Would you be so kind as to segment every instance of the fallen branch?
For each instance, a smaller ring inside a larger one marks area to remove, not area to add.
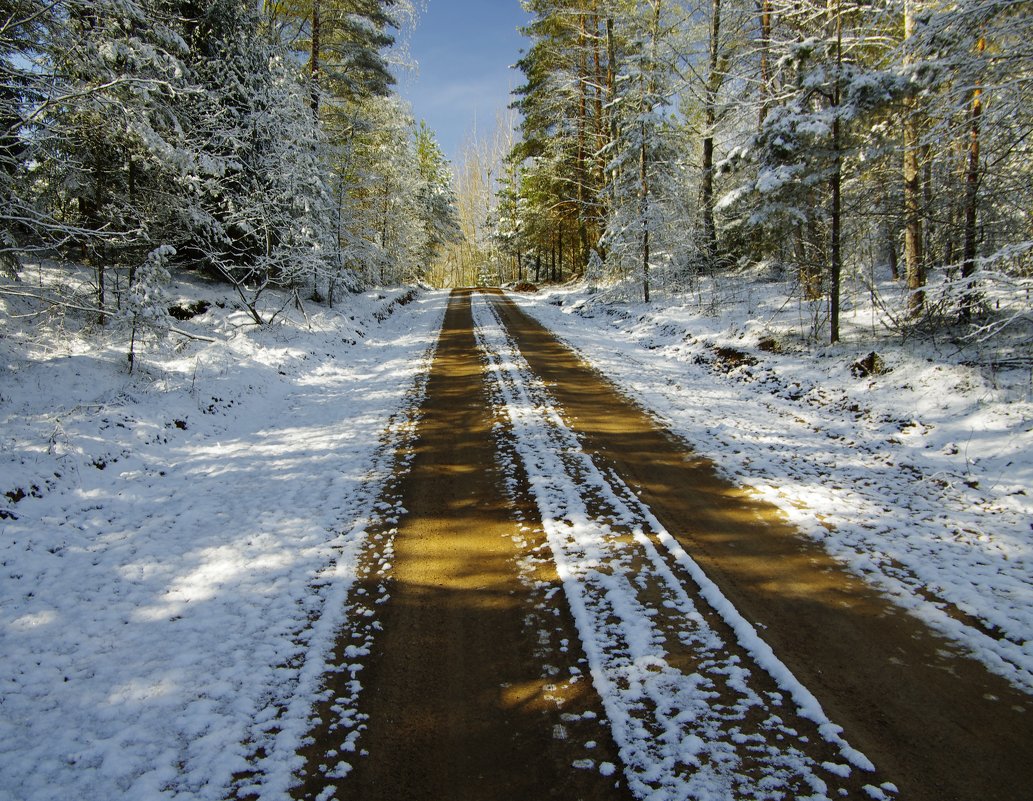
[[[216,343],[218,340],[214,338],[190,333],[176,327],[170,326],[168,329],[170,333],[173,333],[186,338],[199,341],[211,343]]]

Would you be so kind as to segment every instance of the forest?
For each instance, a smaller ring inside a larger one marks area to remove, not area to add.
[[[1033,12],[1024,0],[525,0],[512,86],[492,130],[474,127],[460,151],[412,111],[423,98],[405,93],[423,20],[449,48],[473,50],[462,15],[518,8],[513,0],[5,0],[0,1],[0,800],[227,801],[591,799],[1015,801],[1033,784],[1033,153]]]
[[[298,303],[312,299],[333,304],[343,292],[375,284],[416,283],[441,245],[457,237],[449,169],[431,131],[415,125],[406,106],[392,90],[402,54],[394,36],[416,13],[407,1],[358,0],[301,2],[64,0],[44,3],[14,0],[0,17],[0,254],[7,278],[17,278],[19,266],[43,258],[88,266],[93,279],[71,296],[53,300],[94,309],[100,323],[115,315],[150,329],[161,328],[164,309],[159,293],[171,270],[194,270],[230,284],[258,323],[264,322],[255,303],[270,286],[285,290]]]
[[[464,231],[481,249],[491,282],[558,280],[576,274],[604,286],[622,285],[622,297],[648,301],[652,291],[691,292],[701,277],[759,267],[786,278],[797,298],[818,306],[816,332],[834,342],[839,338],[840,292],[846,278],[872,291],[890,275],[907,295],[902,310],[886,298],[886,320],[895,330],[977,323],[990,302],[1006,318],[1028,316],[1031,238],[1031,33],[1033,14],[1020,2],[792,2],[536,0],[524,4],[533,17],[525,32],[529,45],[518,65],[525,80],[516,91],[517,132],[474,147],[458,172],[460,198],[481,197],[471,221],[461,207]]]
[[[1018,0],[746,3],[712,0],[525,0],[527,45],[516,66],[522,79],[494,134],[469,141],[457,165],[449,165],[435,139],[394,90],[397,74],[408,67],[403,39],[421,12],[410,0],[289,0],[252,4],[231,0],[206,3],[140,0],[29,2],[13,1],[0,24],[0,255],[7,279],[40,257],[87,266],[93,278],[59,301],[161,330],[160,288],[171,270],[196,270],[232,284],[258,324],[257,298],[269,287],[285,288],[295,301],[335,302],[349,289],[425,281],[441,286],[556,281],[578,277],[648,302],[652,293],[692,291],[700,278],[758,267],[789,280],[790,291],[816,308],[815,336],[838,340],[842,282],[849,279],[875,292],[884,274],[899,282],[907,302],[882,304],[894,329],[951,325],[997,326],[1027,314],[1033,239],[1031,162],[1033,14]],[[28,292],[10,279],[1,291]]]

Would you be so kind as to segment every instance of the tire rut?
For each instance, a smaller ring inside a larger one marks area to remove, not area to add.
[[[706,603],[691,576],[672,557],[661,527],[618,474],[600,469],[571,431],[545,386],[531,378],[512,339],[488,315],[475,315],[482,348],[488,355],[496,405],[509,413],[518,449],[548,532],[552,553],[567,578],[566,590],[586,646],[594,680],[601,690],[631,787],[639,798],[762,799],[777,797],[869,798],[865,785],[875,788],[886,778],[876,779],[867,760],[842,740],[826,719],[813,712],[808,720],[795,706],[816,707],[813,698],[792,698],[757,666],[724,620]]]

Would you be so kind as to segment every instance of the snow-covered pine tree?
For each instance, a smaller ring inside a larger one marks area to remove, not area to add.
[[[596,249],[605,224],[606,199],[604,193],[606,157],[602,154],[612,136],[610,105],[615,77],[612,63],[615,17],[620,4],[605,0],[535,0],[524,5],[534,16],[525,31],[532,44],[517,65],[524,74],[525,83],[517,89],[515,107],[521,112],[520,139],[509,158],[516,165],[526,164],[527,216],[523,230],[524,246],[537,267],[547,258],[551,275],[564,263],[564,252],[573,254],[567,261],[575,272],[583,272],[592,249]]]
[[[387,55],[395,40],[394,32],[399,28],[398,18],[412,14],[409,0],[278,0],[263,3],[264,25],[272,40],[287,45],[305,64],[304,73],[313,110],[332,126],[334,110],[344,104],[375,96],[387,96],[395,82]]]
[[[95,295],[100,320],[104,321],[144,254],[164,241],[170,196],[165,188],[179,156],[175,94],[183,89],[184,42],[167,23],[161,3],[64,0],[37,10],[31,18],[8,17],[5,24],[13,26],[9,60],[15,67],[9,94],[16,98],[7,113],[9,135],[22,164],[8,163],[11,207],[18,209],[17,233],[7,232],[8,244],[84,260],[96,270]],[[43,37],[33,42],[16,32],[23,29]]]
[[[193,78],[201,89],[187,97],[191,157],[183,176],[185,202],[181,210],[185,236],[179,247],[180,257],[229,281],[235,287],[256,323],[266,322],[257,305],[262,293],[271,286],[292,289],[297,302],[300,287],[325,275],[335,255],[332,194],[324,178],[329,171],[326,145],[308,103],[308,95],[282,49],[261,36],[259,16],[237,0],[221,1],[183,8],[184,34],[191,48]]]
[[[119,318],[130,331],[130,342],[127,357],[130,373],[134,368],[138,343],[148,336],[160,339],[170,330],[167,286],[170,280],[168,262],[176,253],[175,248],[169,245],[163,245],[150,252],[141,264],[136,268],[124,302],[118,313]]]
[[[418,246],[421,224],[414,219],[409,197],[403,201],[385,194],[392,186],[413,185],[414,156],[411,145],[409,112],[390,93],[395,80],[391,69],[401,20],[414,17],[414,5],[408,0],[287,0],[264,4],[264,27],[270,37],[285,44],[305,67],[302,71],[311,106],[329,145],[329,184],[334,201],[332,220],[335,258],[326,275],[326,295],[332,303],[337,286],[352,288],[359,282],[391,282],[421,274]]]
[[[921,121],[917,148],[921,158],[923,244],[926,268],[943,263],[949,279],[947,311],[971,322],[980,306],[978,287],[980,268],[1003,288],[1029,270],[1033,237],[1028,210],[1033,204],[1033,184],[1029,143],[1033,138],[1033,17],[1022,4],[1003,0],[973,0],[945,5],[909,0],[906,8],[911,18],[910,35],[902,45],[901,72]]]
[[[414,133],[414,144],[418,178],[416,204],[419,219],[424,229],[426,243],[419,257],[419,278],[425,277],[427,269],[439,256],[445,245],[459,242],[462,238],[458,217],[456,193],[454,189],[452,171],[431,130],[422,121]]]
[[[845,259],[844,222],[848,212],[844,202],[844,185],[856,177],[860,164],[855,158],[865,133],[857,123],[872,119],[874,112],[885,107],[900,91],[900,80],[894,71],[880,68],[886,52],[886,18],[839,0],[818,12],[812,7],[783,8],[775,17],[769,46],[775,59],[772,81],[779,86],[779,102],[768,107],[759,131],[745,151],[752,165],[747,184],[731,196],[747,209],[746,224],[764,233],[763,240],[775,251],[780,262],[796,265],[804,298],[812,302],[827,297],[830,340],[837,341],[841,275]]]
[[[346,147],[340,150],[336,169],[342,177],[342,223],[350,261],[361,271],[362,281],[368,284],[387,285],[420,280],[425,274],[430,259],[438,248],[457,237],[455,198],[448,166],[429,132],[417,130],[407,103],[396,96],[368,98],[350,105],[355,127]]]
[[[606,230],[602,240],[611,270],[632,278],[640,286],[643,300],[649,303],[651,290],[651,274],[656,264],[670,265],[675,257],[676,238],[670,225],[679,193],[675,175],[677,153],[672,149],[671,118],[674,97],[677,55],[671,45],[684,20],[683,9],[675,3],[663,0],[639,0],[626,5],[614,21],[626,48],[619,67],[612,110],[615,136],[607,151],[611,181],[606,193],[610,205]]]
[[[526,203],[522,200],[521,191],[523,180],[522,166],[509,157],[504,165],[496,195],[496,204],[491,220],[491,234],[494,244],[500,255],[509,261],[510,269],[504,272],[517,282],[525,281],[524,266],[524,254],[527,247],[525,228]]]
[[[7,5],[6,19],[0,25],[0,274],[16,279],[19,253],[39,248],[45,236],[49,215],[34,202],[28,170],[33,158],[34,131],[40,127],[39,112],[47,81],[44,71],[45,45],[51,40],[57,20],[55,9],[44,10],[28,0],[12,0]]]
[[[723,176],[720,167],[725,154],[754,132],[754,124],[766,102],[761,75],[767,66],[759,18],[764,18],[764,8],[726,0],[701,1],[690,18],[678,49],[680,53],[679,73],[686,76],[680,95],[678,110],[685,129],[681,157],[692,168],[686,171],[692,180],[685,192],[699,200],[695,212],[694,246],[688,253],[690,274],[709,273],[732,262],[729,244],[721,241],[725,234],[716,207],[722,187]],[[771,0],[764,0],[763,6],[770,6]]]

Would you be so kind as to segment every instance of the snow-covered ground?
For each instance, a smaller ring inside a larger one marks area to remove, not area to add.
[[[406,411],[418,401],[446,302],[445,292],[418,292],[403,309],[398,303],[408,290],[349,296],[334,310],[310,307],[306,316],[291,308],[271,326],[256,328],[225,292],[198,281],[173,287],[173,301],[209,301],[209,311],[177,326],[216,342],[173,337],[174,346],[138,352],[134,375],[127,373],[125,332],[80,333],[72,317],[23,317],[36,307],[27,299],[0,297],[0,588],[0,800],[7,801],[58,799],[223,799],[236,773],[248,771],[268,797],[280,797],[299,763],[296,755],[354,573],[355,555],[394,455],[393,443],[409,424]],[[53,274],[32,275],[46,286]]]
[[[37,316],[28,297],[0,296],[0,801],[59,799],[222,799],[237,789],[270,799],[285,799],[335,632],[349,624],[345,602],[366,532],[382,513],[378,501],[398,443],[408,435],[446,303],[446,293],[393,291],[348,297],[338,309],[289,310],[272,325],[258,329],[224,291],[196,280],[172,288],[176,302],[208,301],[209,309],[177,326],[215,342],[173,337],[169,346],[138,351],[134,375],[126,371],[124,331],[82,331],[74,316]],[[816,348],[800,335],[810,316],[779,284],[732,280],[648,305],[607,302],[578,286],[516,299],[734,480],[752,487],[847,564],[1022,688],[1033,693],[1033,382],[1029,339],[1010,345],[1006,369],[989,370],[978,347],[915,339],[903,344],[872,326],[876,313],[859,306],[845,321],[845,344]],[[776,721],[744,736],[735,719],[707,713],[704,689],[652,661],[649,623],[633,598],[621,608],[627,637],[613,639],[605,621],[624,587],[619,569],[633,547],[636,570],[658,585],[686,639],[711,650],[714,674],[750,705],[756,697],[655,555],[669,542],[630,492],[599,481],[520,364],[486,305],[477,301],[480,335],[497,401],[504,403],[534,492],[632,783],[639,792],[696,781],[701,792],[746,787],[734,771],[721,773],[722,748],[740,735],[766,742],[783,734]],[[780,773],[784,787],[821,795],[823,780],[864,764],[796,686],[778,685],[820,728],[839,758],[819,766],[791,749],[760,749],[759,762]],[[689,748],[715,770],[687,776],[662,773],[671,748]],[[568,531],[549,522],[586,513],[585,504],[608,508],[613,532],[590,524]],[[889,372],[858,378],[850,364],[877,349]],[[697,711],[697,735],[667,713],[674,698]],[[654,720],[619,692],[625,683],[654,700]],[[43,269],[23,285],[29,295],[58,275]],[[615,528],[646,521],[630,539]],[[559,450],[531,447],[536,435]]]
[[[858,301],[844,320],[844,342],[834,347],[814,346],[806,337],[812,314],[804,304],[787,300],[786,284],[741,276],[703,283],[695,295],[669,297],[650,304],[614,303],[580,285],[514,298],[699,452],[711,458],[725,474],[781,507],[789,518],[857,572],[1022,689],[1033,693],[1033,365],[1033,346],[1027,336],[997,339],[1006,367],[994,368],[993,344],[912,338],[908,342],[877,327],[878,312]],[[875,350],[888,372],[859,377],[850,365]]]

